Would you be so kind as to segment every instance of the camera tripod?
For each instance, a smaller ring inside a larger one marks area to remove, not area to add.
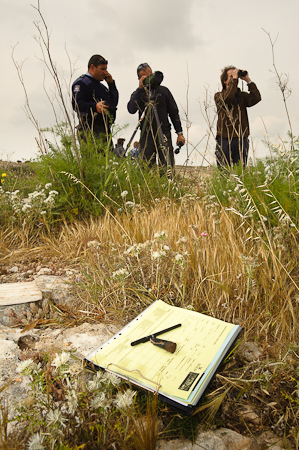
[[[157,108],[155,102],[156,96],[157,94],[155,89],[147,89],[145,88],[149,96],[149,101],[148,101],[135,129],[129,141],[128,142],[124,156],[125,156],[139,128],[141,128],[143,122],[149,121],[150,114],[151,110],[153,111],[157,127],[159,145],[159,149],[164,153],[167,165],[167,174],[168,178],[172,178],[173,167],[172,166],[169,149],[167,144],[167,140],[165,136],[162,131],[161,123],[158,115]],[[141,133],[142,133],[146,130],[144,129]]]

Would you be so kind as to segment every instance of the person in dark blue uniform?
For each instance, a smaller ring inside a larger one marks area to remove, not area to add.
[[[88,130],[97,137],[101,136],[107,138],[111,130],[111,125],[115,120],[119,95],[114,81],[111,75],[107,70],[108,61],[100,55],[93,55],[88,62],[88,72],[77,79],[72,86],[72,105],[75,112],[77,113],[79,121],[78,131],[81,138],[86,140]],[[108,88],[101,82],[105,80]]]

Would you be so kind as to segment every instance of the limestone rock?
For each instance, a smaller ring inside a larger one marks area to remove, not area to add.
[[[212,431],[208,431],[206,432],[200,433],[197,438],[194,446],[194,450],[203,450],[201,449],[210,450],[230,450],[224,443],[222,439],[219,437]],[[240,448],[237,450],[241,450]]]
[[[282,438],[277,437],[273,432],[269,431],[266,431],[260,435],[258,439],[260,444],[261,448],[267,448],[267,450],[279,450],[290,449],[292,448],[289,442],[283,442]]]
[[[248,437],[242,435],[230,429],[224,428],[220,428],[214,432],[221,440],[227,450],[260,450],[260,446],[257,441]]]
[[[243,344],[240,349],[240,356],[244,358],[246,361],[250,362],[258,360],[261,357],[262,353],[262,352],[256,344],[252,342],[247,342]]]
[[[251,405],[238,405],[239,414],[242,416],[245,421],[245,422],[249,422],[253,423],[257,425],[260,425],[261,421],[261,419],[257,414],[254,409]]]
[[[158,441],[156,446],[156,450],[195,450],[195,448],[192,444],[192,443],[186,440],[177,439],[172,441],[160,440]]]
[[[52,274],[52,270],[50,268],[44,267],[45,268],[41,268],[37,273],[37,276],[44,275],[50,275]]]

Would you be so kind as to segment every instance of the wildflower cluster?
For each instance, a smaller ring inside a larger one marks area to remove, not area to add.
[[[0,200],[2,204],[8,211],[11,210],[11,220],[16,220],[16,216],[20,219],[27,217],[31,219],[45,215],[50,214],[55,206],[57,195],[58,197],[58,192],[54,190],[50,190],[51,186],[51,183],[47,183],[44,187],[31,193],[29,193],[27,197],[23,197],[23,194],[18,190],[12,191],[12,192],[4,190],[2,186],[0,188]]]
[[[127,269],[120,269],[118,270],[114,272],[113,271],[112,277],[118,279],[120,281],[121,281],[128,277],[129,275],[129,273]]]
[[[120,420],[129,407],[132,413],[136,393],[130,389],[124,390],[120,387],[121,379],[112,373],[106,373],[98,372],[92,376],[84,370],[82,362],[75,359],[67,351],[55,355],[54,359],[43,366],[39,363],[35,363],[32,359],[24,360],[16,369],[18,373],[30,378],[31,392],[27,398],[13,404],[11,421],[17,420],[27,426],[30,438],[27,443],[28,450],[58,448],[72,436],[71,430],[76,429],[76,445],[81,435],[83,440],[88,429],[88,439],[93,438],[99,443],[98,439],[102,439],[102,448],[106,448],[109,432],[114,430],[114,424],[110,425],[110,421]]]

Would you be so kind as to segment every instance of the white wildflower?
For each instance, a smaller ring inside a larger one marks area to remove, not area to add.
[[[46,211],[41,211],[40,213],[41,215],[45,215],[46,213]]]
[[[155,251],[154,253],[153,251],[151,255],[152,259],[159,259],[161,256],[161,252],[159,251]]]
[[[75,361],[71,363],[69,367],[69,373],[72,375],[76,375],[81,372],[82,372],[83,368],[82,366],[82,362],[80,361]]]
[[[51,365],[56,367],[56,369],[57,369],[62,366],[67,364],[70,359],[70,354],[67,352],[63,352],[60,354],[56,354],[55,359],[53,360]]]
[[[164,245],[163,248],[165,251],[169,251],[170,249],[171,248],[167,245]]]
[[[133,403],[136,392],[129,389],[123,393],[119,392],[116,397],[115,402],[116,405],[119,409],[124,410],[128,408],[130,408]]]
[[[124,268],[125,269],[120,269],[114,272],[113,271],[112,277],[122,279],[128,276],[129,276],[129,274],[128,270]]]
[[[45,185],[45,189],[49,189],[52,185],[52,183],[48,183]]]
[[[101,243],[97,240],[91,240],[93,241],[88,241],[87,243],[87,247],[98,248],[100,247]]]
[[[131,246],[123,253],[125,254],[129,254],[134,251],[135,247],[135,245]]]
[[[105,379],[110,383],[116,387],[117,386],[121,383],[121,379],[115,375],[109,372],[106,372],[103,377]]]
[[[189,305],[185,308],[188,310],[195,311],[194,306],[193,305]]]
[[[162,239],[167,237],[167,232],[165,231],[160,231],[162,232],[158,232],[154,234],[154,238],[157,239]]]
[[[178,244],[185,243],[189,240],[185,237],[180,237],[178,241],[176,243]]]
[[[63,416],[60,410],[58,409],[54,409],[56,410],[50,410],[46,416],[46,420],[48,424],[52,427],[56,425],[66,427],[65,422],[67,422],[67,419],[63,417]]]
[[[43,450],[45,447],[42,445],[44,440],[44,435],[43,437],[40,433],[36,433],[29,439],[28,444],[28,449],[31,450]]]
[[[67,394],[66,395],[68,410],[69,414],[74,415],[77,409],[78,405],[78,398],[75,390],[72,390]]]
[[[16,369],[17,373],[21,373],[27,376],[31,375],[36,369],[37,367],[36,363],[31,359],[28,359],[21,362]]]
[[[93,377],[93,380],[89,381],[88,384],[88,390],[92,391],[97,390],[98,390],[102,387],[102,383],[100,379],[97,377]]]
[[[96,409],[101,408],[105,410],[105,411],[111,407],[111,403],[109,399],[107,398],[106,397],[104,392],[102,392],[94,397],[90,404],[91,408]]]
[[[174,261],[181,261],[185,258],[183,258],[183,255],[182,255],[178,253],[179,254],[176,254],[174,259],[176,260]]]
[[[59,195],[59,193],[57,191],[53,190],[49,192],[49,196],[52,196]]]
[[[126,191],[124,191],[121,193],[121,197],[124,198],[128,195],[128,191],[124,190]]]
[[[25,213],[32,208],[32,205],[30,204],[24,204],[24,206],[22,208],[22,212],[26,212]]]

